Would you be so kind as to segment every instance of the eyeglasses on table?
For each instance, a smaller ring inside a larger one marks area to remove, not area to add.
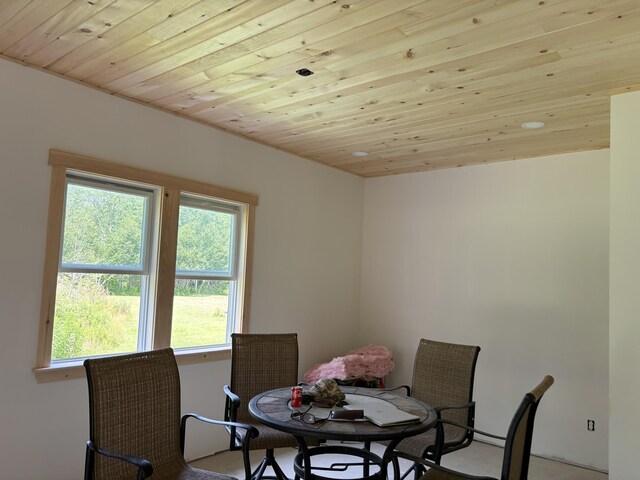
[[[320,423],[324,421],[328,418],[318,418],[313,414],[308,411],[313,407],[309,407],[306,411],[295,411],[291,413],[290,417],[294,420],[300,421],[304,423],[313,425],[314,424]]]

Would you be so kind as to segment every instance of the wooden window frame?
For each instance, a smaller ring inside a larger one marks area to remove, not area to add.
[[[43,382],[84,377],[84,370],[81,360],[66,362],[61,365],[51,363],[54,312],[62,230],[66,176],[69,171],[74,171],[152,185],[160,188],[162,197],[161,204],[155,313],[153,343],[153,350],[170,346],[171,328],[175,279],[178,218],[181,192],[236,202],[244,205],[245,214],[241,216],[245,233],[241,247],[245,250],[244,262],[237,267],[244,272],[242,290],[239,294],[243,312],[236,319],[235,331],[248,332],[254,238],[255,210],[259,203],[257,195],[147,170],[52,149],[49,153],[49,164],[52,168],[41,305],[36,365],[34,371],[38,382]],[[230,358],[230,347],[226,345],[219,347],[205,347],[192,351],[175,351],[179,365]]]

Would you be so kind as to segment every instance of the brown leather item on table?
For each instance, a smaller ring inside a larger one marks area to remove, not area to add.
[[[329,419],[334,420],[356,420],[364,418],[364,410],[332,410],[329,415]]]

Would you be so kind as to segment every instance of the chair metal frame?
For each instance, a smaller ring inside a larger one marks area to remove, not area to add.
[[[241,350],[252,344],[258,346],[263,350],[253,349],[252,354],[252,361],[256,363],[251,366],[251,374],[256,374],[261,378],[260,385],[253,386],[255,391],[248,395],[253,396],[266,390],[296,385],[298,381],[298,346],[296,333],[262,334],[245,334],[233,333],[232,339],[231,384],[223,386],[226,396],[224,421],[237,422],[240,415],[240,421],[254,425],[265,438],[271,430],[255,421],[248,415],[248,405],[251,398],[242,398],[236,393],[240,367],[239,364],[244,361]],[[266,446],[264,458],[251,475],[252,480],[268,479],[289,480],[275,459],[274,447]],[[227,428],[230,436],[229,450],[237,450],[243,448],[239,437],[234,426]],[[280,356],[283,363],[291,362],[289,365],[281,365],[281,372],[274,371],[274,367],[265,357],[273,356]],[[298,447],[296,440],[291,435],[289,440],[280,440],[277,446],[285,446]],[[264,476],[267,467],[272,467],[275,476]],[[262,375],[269,378],[263,381]],[[256,446],[251,449],[265,448]],[[290,347],[290,351],[283,350]]]
[[[517,409],[508,429],[506,437],[496,435],[476,429],[457,424],[456,426],[470,430],[477,434],[505,441],[504,452],[500,480],[527,480],[530,460],[530,456],[535,417],[540,400],[554,382],[554,378],[547,374],[535,388],[525,395]],[[429,468],[423,480],[499,480],[492,477],[471,475],[446,468],[428,460],[414,456],[398,453],[399,457],[409,460]]]
[[[142,398],[144,402],[153,401],[155,394],[165,395],[176,414],[175,427],[179,427],[179,436],[175,440],[180,444],[169,448],[175,453],[175,448],[179,448],[181,473],[174,478],[179,479],[195,478],[202,479],[208,472],[198,471],[188,466],[184,460],[186,425],[188,419],[192,418],[206,423],[230,428],[246,430],[245,441],[239,448],[243,453],[243,459],[246,478],[250,478],[251,468],[249,457],[250,440],[258,436],[258,431],[253,426],[237,422],[215,420],[193,413],[188,413],[180,417],[180,387],[179,374],[173,350],[169,348],[160,350],[108,357],[87,359],[84,363],[88,385],[90,425],[90,439],[87,443],[86,450],[84,479],[94,480],[97,473],[100,479],[107,475],[96,471],[96,456],[111,458],[136,466],[138,480],[146,479],[154,473],[154,467],[150,461],[128,452],[114,451],[114,447],[104,448],[96,439],[100,435],[97,427],[100,404],[113,406],[121,402],[123,410],[134,404],[130,398]],[[138,395],[144,391],[135,389],[149,388],[148,385],[135,385],[135,373],[159,367],[163,378],[168,379],[166,388],[152,385],[148,395]],[[116,416],[116,421],[120,421],[121,425],[110,426],[122,431],[117,435],[119,443],[127,443],[120,440],[128,434],[145,436],[154,427],[145,425],[126,425],[121,417]],[[117,385],[108,394],[101,388],[110,380]],[[210,472],[210,479],[232,479],[225,475]],[[148,405],[142,404],[136,407],[144,411]],[[127,448],[124,444],[115,447]],[[149,445],[146,440],[139,443]],[[195,472],[193,476],[189,475],[191,471]],[[125,400],[132,403],[124,404]]]
[[[438,417],[436,428],[435,437],[432,443],[425,442],[423,449],[422,457],[438,465],[443,455],[468,447],[473,440],[475,419],[475,401],[473,401],[473,393],[477,360],[481,347],[442,342],[422,338],[419,343],[415,356],[412,383],[411,387],[406,385],[398,388],[405,388],[408,395],[413,396],[433,406]],[[436,405],[433,399],[437,396],[428,390],[428,387],[439,388],[433,385],[427,387],[419,385],[422,378],[434,378],[447,376],[449,369],[456,373],[462,371],[468,383],[463,384],[464,396],[464,404],[450,405],[451,400],[446,399],[448,392],[439,392],[438,397],[445,397],[444,404]],[[445,430],[445,424],[459,425],[446,420],[447,412],[456,410],[466,410],[465,432],[463,437],[454,441],[447,441]],[[421,462],[416,462],[399,478],[404,479],[413,471],[415,480],[419,479],[426,471]],[[458,356],[463,357],[463,362],[459,365],[452,365],[450,361]],[[399,464],[396,457],[392,462],[397,478],[399,470]],[[403,451],[403,446],[401,442],[396,448],[396,452],[413,456]],[[430,356],[435,365],[426,364],[422,362]],[[418,441],[418,437],[407,441]]]

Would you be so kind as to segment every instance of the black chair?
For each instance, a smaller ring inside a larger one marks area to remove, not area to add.
[[[473,429],[475,417],[475,403],[472,399],[476,364],[480,347],[441,342],[421,338],[415,357],[412,383],[411,387],[405,386],[410,395],[434,407],[438,416],[442,421],[437,423],[436,429],[405,439],[395,448],[399,456],[406,455],[410,457],[425,458],[439,465],[442,455],[467,447],[473,440]],[[405,478],[413,470],[416,480],[425,472],[424,466],[417,462],[401,476]],[[399,465],[396,458],[393,463],[397,477]]]
[[[273,449],[285,447],[298,447],[298,443],[292,435],[276,430],[261,424],[251,417],[248,410],[249,401],[256,395],[272,389],[295,386],[298,381],[298,350],[297,333],[285,334],[232,334],[232,355],[230,384],[225,386],[224,390],[227,396],[224,416],[225,420],[253,425],[259,432],[259,437],[250,443],[251,450],[266,449],[265,457],[252,474],[252,479],[271,478],[264,475],[266,468],[271,466],[277,480],[288,480],[275,458]],[[246,432],[230,426],[230,450],[236,450],[242,448]],[[318,445],[317,441],[309,440],[308,445]]]
[[[181,419],[179,373],[172,349],[159,350],[126,355],[85,360],[84,364],[88,381],[90,424],[90,439],[87,443],[85,470],[85,480],[121,480],[144,479],[153,475],[153,480],[236,480],[231,476],[191,468],[184,459],[185,428],[187,419],[194,418],[207,423],[219,425],[244,431],[242,448],[246,479],[250,478],[249,442],[259,434],[253,426],[209,419],[195,414],[186,414]]]
[[[506,437],[501,437],[474,429],[475,433],[503,440],[505,441],[502,469],[500,480],[527,480],[535,415],[541,398],[554,381],[552,376],[547,375],[542,380],[533,390],[525,395],[512,420]],[[499,480],[492,477],[470,475],[445,468],[422,458],[399,455],[403,457],[430,468],[421,480]],[[460,428],[471,429],[468,427],[460,426]]]

